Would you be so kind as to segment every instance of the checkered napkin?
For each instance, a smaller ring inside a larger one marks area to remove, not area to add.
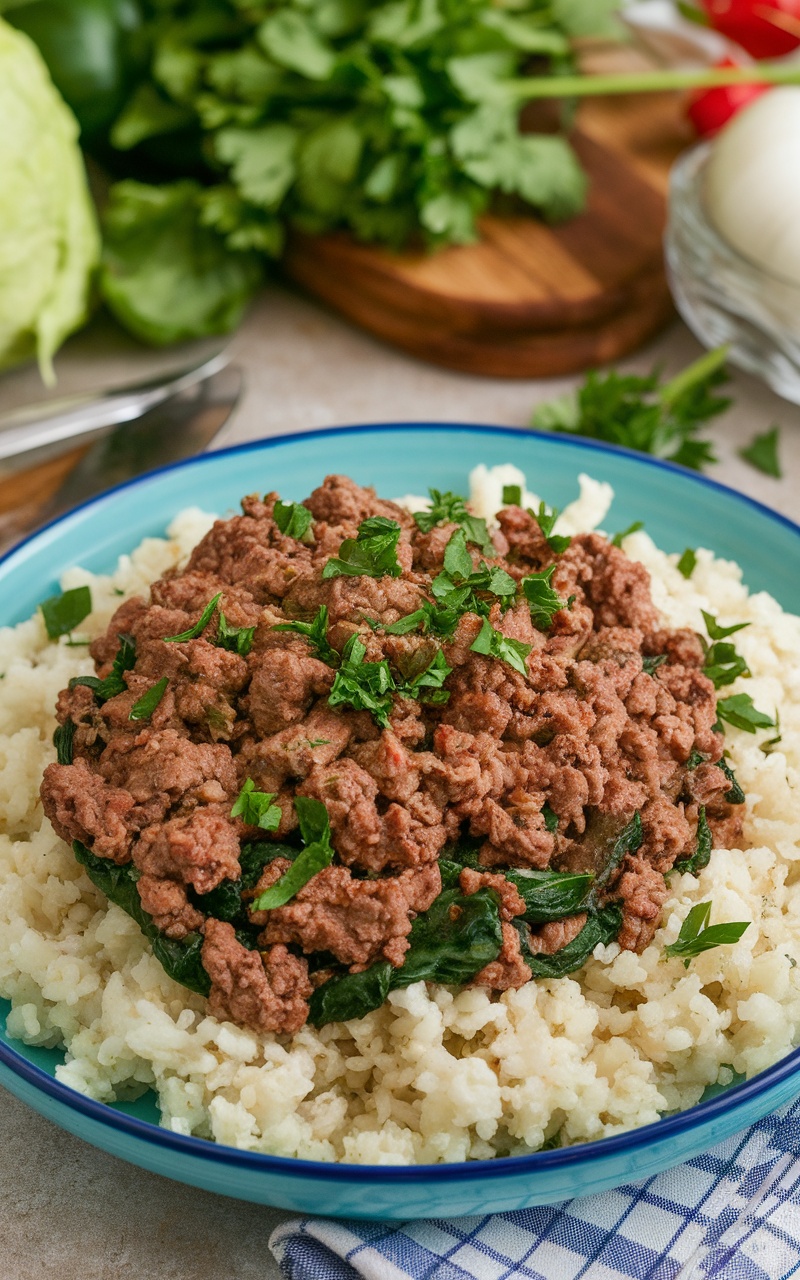
[[[481,1217],[389,1224],[297,1218],[275,1230],[269,1244],[288,1280],[504,1280],[752,1280],[785,1280],[800,1273],[800,1105],[797,1101],[698,1158],[643,1182],[562,1204]]]

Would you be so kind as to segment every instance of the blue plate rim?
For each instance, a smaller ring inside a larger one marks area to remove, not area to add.
[[[60,1103],[98,1123],[151,1145],[217,1163],[285,1177],[357,1182],[400,1182],[469,1180],[486,1176],[499,1177],[603,1161],[606,1157],[662,1143],[690,1128],[735,1114],[765,1092],[782,1084],[800,1065],[800,1047],[748,1081],[727,1089],[708,1101],[640,1127],[619,1134],[564,1148],[485,1160],[404,1166],[369,1165],[315,1161],[242,1150],[189,1135],[183,1135],[131,1116],[66,1086],[0,1039],[0,1063],[20,1079]],[[100,508],[118,493],[137,488],[171,472],[202,466],[223,457],[259,451],[308,439],[332,438],[345,434],[435,430],[491,436],[534,438],[558,447],[577,448],[628,459],[645,466],[663,470],[719,492],[800,536],[800,524],[756,499],[699,472],[634,450],[567,433],[475,423],[415,420],[408,422],[360,423],[284,433],[213,450],[154,469],[92,497],[32,532],[0,557],[0,568],[53,528],[84,514],[89,508]]]

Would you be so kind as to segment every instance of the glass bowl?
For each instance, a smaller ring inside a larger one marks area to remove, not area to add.
[[[710,347],[730,344],[730,363],[758,376],[784,398],[800,405],[800,284],[777,276],[743,255],[720,235],[714,226],[705,207],[705,175],[713,143],[705,143],[688,151],[674,165],[670,179],[669,214],[665,243],[667,269],[673,296],[680,314],[700,341]]]

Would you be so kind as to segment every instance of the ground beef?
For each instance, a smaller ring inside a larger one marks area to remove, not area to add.
[[[527,930],[523,897],[502,872],[510,868],[590,872],[598,878],[598,901],[622,903],[620,946],[641,951],[658,928],[670,869],[695,851],[701,806],[718,842],[740,838],[742,806],[732,806],[717,723],[716,690],[703,671],[705,648],[693,631],[663,629],[651,600],[647,571],[598,534],[581,535],[557,556],[531,514],[513,506],[501,512],[491,546],[469,546],[474,571],[494,565],[516,581],[554,565],[552,585],[564,602],[547,627],[537,626],[523,597],[506,607],[484,591],[444,630],[393,625],[430,605],[455,523],[421,532],[409,514],[345,477],[331,475],[304,503],[314,522],[302,540],[284,534],[273,517],[277,494],[245,498],[241,515],[217,521],[181,570],[165,574],[144,597],[124,601],[91,649],[99,678],[109,677],[122,640],[135,646],[135,662],[106,700],[84,684],[60,693],[58,723],[73,728],[73,763],[49,765],[42,784],[43,807],[59,835],[124,868],[131,866],[142,907],[166,936],[178,942],[200,932],[212,1013],[258,1030],[289,1034],[303,1024],[313,982],[380,962],[402,967],[415,915],[428,910],[442,889],[438,860],[467,839],[477,858],[457,879],[461,894],[489,888],[502,925],[502,950],[472,981],[501,991],[531,980],[517,926],[530,936],[530,952],[554,955],[576,938],[588,917],[582,912]],[[367,518],[378,516],[399,524],[396,574],[322,576],[326,565]],[[300,848],[299,798],[325,805],[333,854],[280,907],[256,910],[251,902],[291,873]],[[355,634],[365,647],[366,692],[329,704],[343,651]],[[254,850],[280,843],[247,883],[235,925],[215,916],[219,896],[240,882]],[[487,620],[500,642],[526,646],[517,664],[472,649]],[[451,670],[442,689],[413,683],[442,657]],[[638,813],[643,843],[619,857],[615,844]],[[167,688],[151,713],[139,719],[134,707],[164,677]],[[258,792],[260,808],[232,811],[242,789]],[[247,631],[222,644],[221,613],[229,627]],[[221,597],[198,634],[198,622],[214,597]]]

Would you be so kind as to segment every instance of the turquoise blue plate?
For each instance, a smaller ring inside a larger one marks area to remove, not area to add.
[[[242,494],[277,488],[286,499],[301,499],[330,471],[344,473],[388,496],[424,491],[428,486],[465,491],[467,472],[478,463],[515,462],[549,503],[562,507],[576,496],[579,471],[612,483],[617,496],[605,526],[622,530],[640,518],[657,543],[668,552],[701,545],[740,563],[749,588],[770,591],[784,607],[800,613],[800,528],[757,503],[700,476],[642,456],[566,437],[468,425],[413,424],[360,427],[281,437],[204,456],[154,474],[107,493],[34,536],[0,562],[0,623],[14,623],[30,615],[40,600],[56,591],[60,574],[75,562],[102,573],[146,536],[161,534],[174,514],[190,504],[221,513],[235,509]],[[501,1160],[405,1168],[332,1165],[249,1153],[160,1130],[152,1097],[114,1107],[90,1101],[53,1078],[60,1053],[27,1047],[0,1036],[0,1084],[57,1124],[102,1149],[161,1175],[227,1195],[302,1212],[381,1219],[407,1219],[502,1211],[584,1195],[650,1176],[702,1152],[800,1094],[800,1049],[754,1079],[688,1111],[625,1134],[584,1145]]]

